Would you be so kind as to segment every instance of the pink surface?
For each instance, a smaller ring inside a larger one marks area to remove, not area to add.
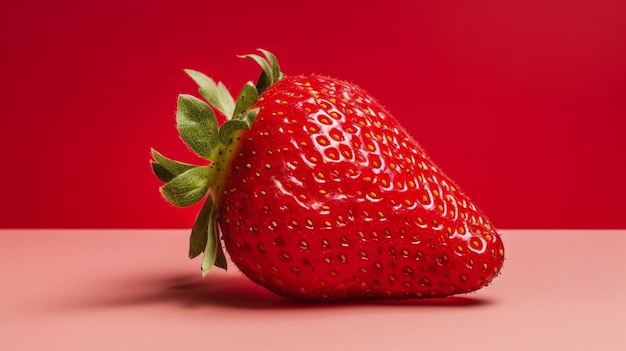
[[[508,256],[502,274],[491,286],[472,294],[442,300],[369,303],[305,304],[277,297],[254,285],[234,269],[224,273],[212,272],[204,279],[200,278],[199,261],[186,259],[187,230],[5,230],[0,232],[0,343],[2,350],[111,350],[115,349],[176,350],[231,348],[237,350],[350,350],[434,349],[441,350],[626,350],[626,290],[625,267],[626,231],[503,231]]]

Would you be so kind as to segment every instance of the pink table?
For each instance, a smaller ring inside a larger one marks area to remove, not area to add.
[[[420,302],[346,303],[323,305],[309,305],[277,297],[252,284],[235,269],[225,272],[213,271],[203,280],[199,271],[200,261],[186,259],[187,230],[1,230],[0,236],[0,350],[224,350],[492,350],[626,350],[626,231],[545,231],[503,230],[507,254],[503,273],[491,286],[470,295]]]

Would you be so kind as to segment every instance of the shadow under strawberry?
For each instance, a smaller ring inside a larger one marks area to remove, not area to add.
[[[333,302],[307,302],[278,296],[257,285],[245,278],[233,275],[214,275],[201,280],[194,274],[170,275],[147,280],[133,279],[136,284],[146,287],[146,293],[133,296],[119,296],[111,301],[107,302],[107,306],[118,305],[173,304],[189,308],[195,308],[205,306],[215,306],[231,308],[252,309],[309,309],[369,306],[400,306],[453,308],[474,307],[489,305],[492,301],[474,296],[454,296],[443,298],[413,299],[401,300],[341,300]]]

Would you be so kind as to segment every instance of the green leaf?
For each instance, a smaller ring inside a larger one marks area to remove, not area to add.
[[[209,196],[203,205],[195,221],[190,238],[189,254],[189,258],[194,258],[205,251],[209,240],[215,240],[217,244],[216,256],[214,261],[214,265],[227,270],[227,263],[223,249],[217,232],[210,232],[209,228],[216,228],[216,225],[210,226],[210,220],[216,220],[210,214],[217,210],[211,196]]]
[[[181,162],[170,159],[164,156],[158,152],[154,149],[151,149],[152,156],[158,164],[168,171],[174,176],[178,175],[192,168],[197,167],[196,165]]]
[[[272,80],[272,71],[270,66],[266,60],[262,57],[258,55],[254,54],[249,54],[238,57],[245,58],[249,58],[255,61],[262,68],[263,72],[260,77],[256,85],[259,94],[272,85],[273,81]]]
[[[191,69],[184,69],[185,73],[189,75],[196,83],[199,87],[199,93],[214,107],[228,118],[231,118],[235,103],[232,97],[224,85],[220,82],[216,84],[214,80],[202,73]]]
[[[177,176],[159,189],[163,195],[168,201],[177,206],[183,207],[193,205],[202,199],[207,192],[210,186],[211,168],[210,166],[201,166],[192,168]]]
[[[280,69],[276,56],[274,55],[269,51],[262,49],[257,49],[260,51],[266,56],[267,60],[271,66],[272,76],[272,84],[277,82],[278,80],[282,78],[281,75],[282,75]]]
[[[212,150],[214,150],[218,143],[218,125],[214,114],[211,108],[206,103],[199,99],[190,95],[182,94],[179,95],[178,106],[176,117],[178,130],[182,138],[189,147],[200,156],[209,159]]]
[[[176,176],[160,164],[156,162],[152,161],[151,164],[153,171],[159,180],[160,180],[165,183],[169,182],[170,181]]]
[[[210,195],[208,196],[200,211],[197,216],[191,231],[189,249],[189,258],[193,258],[197,256],[205,250],[207,243],[210,213],[213,211],[214,203]]]
[[[242,89],[237,100],[234,110],[233,118],[237,118],[239,114],[243,113],[247,109],[253,105],[258,101],[258,92],[256,88],[252,82],[247,82]]]
[[[216,220],[218,211],[213,208],[209,215],[208,226],[208,230],[207,243],[205,247],[203,258],[201,265],[202,275],[205,276],[211,268],[215,265],[217,258],[219,243],[219,238],[217,232],[217,224]]]
[[[257,90],[259,94],[263,93],[265,90],[271,86],[271,79],[267,74],[265,71],[263,71],[257,81],[256,86]]]
[[[216,259],[214,265],[220,268],[227,269],[227,262],[221,241],[218,233],[217,240],[217,244],[218,246],[216,255]]]
[[[219,131],[219,136],[220,142],[224,145],[229,145],[232,141],[232,137],[235,132],[242,129],[246,130],[250,128],[250,124],[248,121],[239,119],[234,119],[224,123],[221,127]]]
[[[256,119],[260,111],[259,107],[246,112],[243,119],[247,121],[249,125],[252,125]]]
[[[227,120],[232,118],[235,105],[234,99],[222,82],[218,82],[217,86],[218,94],[221,105],[221,109],[218,109],[226,116]]]

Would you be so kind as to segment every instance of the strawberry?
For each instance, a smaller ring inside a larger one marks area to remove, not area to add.
[[[283,76],[274,54],[260,49],[264,56],[246,54],[263,68],[257,84],[246,83],[235,102],[223,85],[196,71],[186,71],[198,84],[205,101],[190,95],[179,95],[176,123],[181,137],[192,150],[211,162],[206,165],[193,165],[172,160],[153,150],[152,170],[166,184],[160,189],[165,198],[177,206],[188,206],[205,199],[191,233],[189,254],[192,258],[203,253],[202,270],[204,275],[214,266],[227,268],[221,238],[232,260],[249,279],[280,295],[309,300],[366,299],[393,299],[447,296],[474,291],[488,284],[499,274],[505,256],[501,238],[487,218],[452,179],[443,172],[389,112],[363,89],[351,83],[319,75]],[[215,112],[225,115],[227,121],[218,127]]]

